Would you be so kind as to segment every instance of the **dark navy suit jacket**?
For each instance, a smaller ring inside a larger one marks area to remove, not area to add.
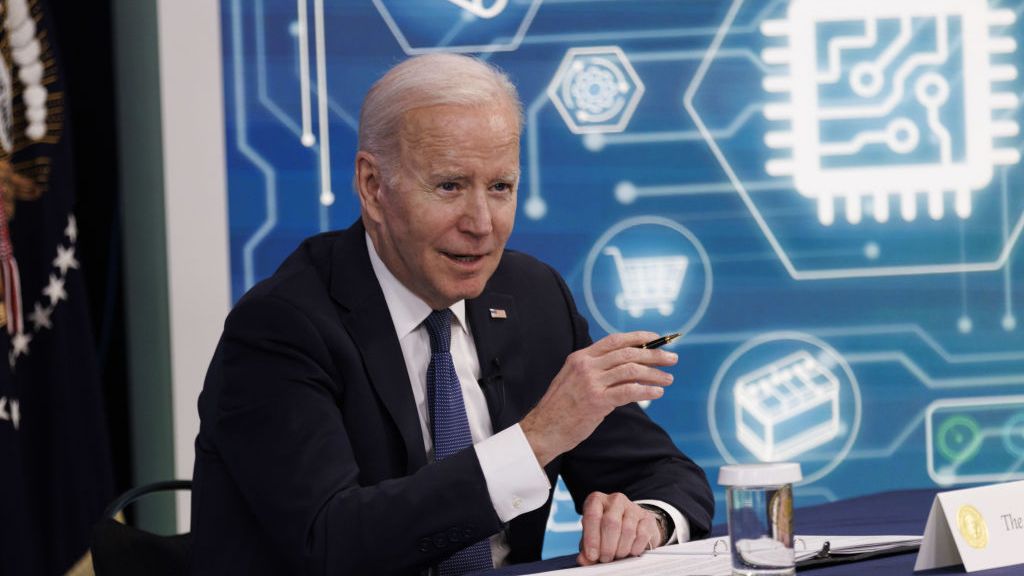
[[[408,376],[387,306],[369,260],[362,224],[307,239],[271,277],[251,289],[229,314],[199,401],[201,428],[197,439],[192,508],[194,574],[418,574],[465,546],[508,528],[512,563],[539,559],[550,502],[503,525],[494,512],[475,451],[470,448],[440,462],[428,463]],[[549,267],[524,254],[507,251],[482,295],[467,302],[467,314],[479,357],[483,388],[495,433],[516,423],[535,405],[570,353],[591,343],[588,332],[561,277]],[[667,435],[634,404],[614,410],[589,439],[545,467],[552,484],[561,473],[578,506],[591,491],[622,492],[632,499],[660,498],[686,515],[695,538],[708,532],[714,502],[703,471],[679,452]],[[507,319],[491,318],[489,308],[505,309]]]

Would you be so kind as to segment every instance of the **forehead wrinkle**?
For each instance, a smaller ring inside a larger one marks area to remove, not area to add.
[[[450,131],[438,131],[430,129],[414,129],[408,124],[403,126],[399,139],[401,157],[406,161],[419,156],[434,157],[438,154],[430,154],[431,150],[435,150],[441,154],[451,153],[455,139]],[[410,154],[415,151],[421,154]]]
[[[449,158],[457,160],[466,157],[468,151],[473,157],[486,156],[499,153],[507,148],[514,148],[518,151],[519,143],[518,135],[511,135],[505,138],[497,139],[481,147],[477,145],[470,147],[458,145],[464,141],[460,134],[455,133],[450,129],[435,130],[431,129],[421,130],[403,129],[400,139],[402,153],[415,150],[436,158]],[[436,154],[429,154],[434,150]]]
[[[443,113],[447,109],[452,109],[452,106],[435,106],[414,109],[406,112],[400,125],[399,138],[413,144],[420,144],[424,141],[430,142],[447,139],[458,138],[460,134],[459,130],[463,117],[455,116],[454,121],[451,116]],[[483,110],[486,114],[488,128],[499,134],[508,134],[496,141],[495,146],[518,144],[520,136],[519,126],[513,120],[505,106],[493,108],[463,107],[466,112]],[[431,114],[430,110],[440,110],[442,114]]]
[[[509,114],[503,109],[466,108],[467,116],[451,115],[452,107],[436,107],[438,113],[434,115],[428,107],[407,111],[398,133],[398,161],[416,172],[416,179],[420,185],[434,184],[426,179],[444,177],[452,179],[479,177],[517,181],[520,174],[519,161],[520,136],[517,124],[511,122]],[[487,112],[482,128],[478,122],[480,116],[471,113],[482,111]],[[485,173],[475,173],[483,165]]]
[[[477,174],[478,167],[473,160],[488,160],[493,156],[501,155],[502,146],[489,146],[482,150],[478,148],[468,150],[455,146],[449,146],[444,138],[426,141],[419,145],[411,140],[403,143],[401,150],[402,161],[416,167],[421,175],[434,178],[463,179],[478,175],[490,179],[517,180],[521,173],[518,163],[518,153],[514,158],[515,163],[502,161],[500,166],[489,165],[491,162],[484,162],[486,172]],[[514,150],[518,152],[518,145],[516,141]]]

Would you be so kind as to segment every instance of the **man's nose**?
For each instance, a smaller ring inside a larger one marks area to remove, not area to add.
[[[491,233],[493,228],[491,208],[486,190],[475,190],[467,195],[462,216],[460,220],[460,229],[467,233],[479,236],[487,235]]]

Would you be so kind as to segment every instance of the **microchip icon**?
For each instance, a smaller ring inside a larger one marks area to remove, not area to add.
[[[765,105],[764,116],[773,126],[765,135],[765,145],[779,153],[765,164],[770,176],[792,176],[796,190],[803,196],[817,201],[818,221],[827,227],[835,222],[838,202],[843,204],[846,220],[855,225],[869,212],[877,222],[887,222],[894,207],[904,221],[915,221],[922,197],[932,220],[943,219],[950,203],[955,215],[966,220],[972,213],[972,196],[989,186],[996,166],[1018,164],[1021,153],[1007,140],[1018,135],[1019,125],[1001,116],[1019,106],[1013,84],[1017,79],[1014,39],[1001,35],[1017,18],[1012,10],[990,9],[985,0],[792,0],[785,19],[764,21],[760,29],[770,42],[761,54],[767,64],[788,67],[787,73],[767,76],[762,84],[767,92],[790,97]]]

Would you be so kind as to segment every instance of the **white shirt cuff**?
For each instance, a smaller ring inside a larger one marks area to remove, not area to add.
[[[639,505],[642,504],[657,507],[669,515],[673,522],[674,530],[665,545],[688,542],[690,539],[690,531],[688,522],[682,514],[673,506],[659,500],[639,500],[634,502]]]
[[[474,445],[477,456],[486,481],[489,494],[495,511],[502,522],[507,522],[524,513],[540,508],[547,500],[551,487],[546,474],[539,464],[520,426],[516,424]]]

